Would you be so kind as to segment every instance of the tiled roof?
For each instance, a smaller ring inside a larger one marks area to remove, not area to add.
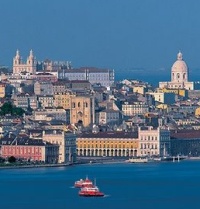
[[[171,138],[174,139],[195,139],[199,138],[200,140],[200,130],[183,130],[175,133],[171,133]]]
[[[52,134],[57,135],[60,134],[58,135],[62,134],[62,130],[58,129],[53,129],[55,130],[45,130],[45,135]]]
[[[14,139],[12,138],[13,139],[9,138],[4,138],[0,140],[0,142],[1,146],[6,145],[14,145],[12,146],[16,145],[17,147],[17,145],[21,146],[19,145],[28,146],[39,146],[52,145],[51,143],[43,141],[42,139],[31,139],[28,137],[18,137]]]
[[[77,139],[78,138],[138,138],[138,136],[137,132],[100,132],[96,133],[85,133],[78,135]]]
[[[87,80],[72,80],[69,82],[74,83],[91,83]]]

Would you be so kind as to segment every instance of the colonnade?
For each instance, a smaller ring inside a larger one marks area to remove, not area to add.
[[[133,156],[137,156],[137,150],[131,149],[94,149],[90,148],[92,149],[84,148],[78,148],[77,151],[77,156],[107,156],[120,157]]]

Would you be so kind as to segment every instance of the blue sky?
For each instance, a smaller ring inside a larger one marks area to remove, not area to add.
[[[200,0],[96,0],[59,0],[55,1],[45,0],[1,0],[0,7],[0,65],[11,65],[13,56],[15,55],[16,49],[19,49],[22,57],[26,58],[32,48],[38,61],[47,58],[54,60],[71,60],[74,67],[87,66],[91,66],[111,68],[124,70],[129,69],[142,68],[149,70],[168,70],[176,59],[176,55],[180,49],[184,58],[191,69],[195,69],[200,67],[200,4]]]

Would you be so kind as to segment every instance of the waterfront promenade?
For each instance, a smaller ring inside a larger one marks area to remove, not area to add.
[[[32,168],[43,168],[60,167],[69,166],[72,164],[68,163],[63,163],[61,164],[32,164],[28,165],[24,164],[25,165],[21,164],[23,165],[13,164],[8,164],[2,165],[1,164],[0,169],[17,169]]]
[[[0,169],[14,169],[35,168],[47,168],[58,167],[73,166],[85,164],[114,164],[127,163],[127,157],[118,158],[108,157],[85,157],[83,158],[78,158],[78,160],[77,162],[73,164],[69,163],[55,164],[31,164],[27,165],[27,164],[22,165],[14,164],[8,164],[2,165],[1,164]],[[200,161],[200,157],[188,157],[183,160],[185,161]],[[163,161],[154,161],[155,164],[156,162],[159,163],[165,162]],[[152,163],[153,161],[149,161],[149,163]],[[176,159],[175,163],[177,161]],[[173,162],[172,160],[171,162]]]

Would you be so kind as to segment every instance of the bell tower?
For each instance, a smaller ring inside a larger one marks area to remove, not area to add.
[[[33,50],[30,50],[30,53],[27,59],[27,63],[26,61],[27,67],[29,69],[27,69],[29,73],[34,74],[36,73],[36,60],[33,54]]]
[[[19,52],[19,50],[17,50],[16,53],[15,57],[13,59],[13,74],[15,74],[17,76],[22,76],[22,74],[27,76],[26,77],[31,75],[32,74],[36,74],[36,60],[33,54],[33,51],[31,50],[26,62],[23,62]]]
[[[15,57],[13,59],[13,73],[16,74],[20,72],[19,69],[19,67],[22,61],[20,55],[19,50],[17,50],[16,53]]]

